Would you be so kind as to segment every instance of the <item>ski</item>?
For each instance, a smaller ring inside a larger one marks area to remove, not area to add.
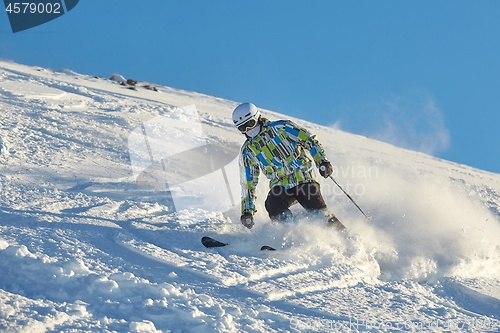
[[[224,243],[217,240],[211,237],[205,236],[201,239],[202,244],[207,248],[223,247],[229,245],[228,243]],[[270,246],[266,245],[265,245],[260,248],[261,251],[276,251],[276,249]]]
[[[203,236],[201,240],[202,244],[207,248],[222,247],[229,245],[229,244],[221,242],[217,240],[207,236]]]

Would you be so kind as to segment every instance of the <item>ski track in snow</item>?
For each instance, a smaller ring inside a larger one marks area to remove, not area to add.
[[[279,225],[268,223],[261,203],[255,228],[249,231],[239,225],[238,204],[225,213],[194,208],[175,212],[172,189],[138,184],[133,177],[127,139],[134,129],[159,115],[189,123],[193,118],[178,108],[196,104],[202,127],[219,160],[235,154],[243,139],[230,124],[230,112],[237,103],[200,94],[160,86],[157,93],[139,85],[133,90],[108,80],[67,71],[54,71],[0,61],[0,191],[0,332],[359,332],[415,331],[430,332],[500,332],[500,176],[340,131],[294,119],[317,134],[337,168],[334,176],[373,218],[365,221],[349,201],[325,179],[321,183],[327,202],[351,232],[341,235],[293,207],[298,217],[295,222]],[[199,241],[204,234],[232,244],[223,248],[205,249]],[[204,166],[202,161],[172,173],[179,183]],[[173,128],[172,140],[180,142],[189,134]],[[270,111],[263,111],[271,120],[286,117]],[[279,250],[271,252],[259,250],[261,245],[271,245]],[[266,183],[263,179],[259,199],[266,197]],[[183,199],[197,203],[200,198],[195,195]]]

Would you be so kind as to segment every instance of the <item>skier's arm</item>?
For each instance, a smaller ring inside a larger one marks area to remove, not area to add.
[[[287,121],[285,125],[285,130],[290,137],[301,144],[304,148],[308,150],[313,158],[315,163],[317,167],[323,162],[329,161],[321,144],[314,134],[312,134],[306,129],[302,127],[291,121]]]
[[[260,172],[259,166],[249,157],[243,148],[240,158],[240,178],[242,190],[241,199],[241,214],[253,214],[257,211],[255,207],[256,195],[256,189]]]

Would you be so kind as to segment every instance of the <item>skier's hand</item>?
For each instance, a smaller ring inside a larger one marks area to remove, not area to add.
[[[319,172],[322,177],[327,178],[333,173],[333,168],[330,162],[328,161],[324,161],[320,163],[319,168]]]
[[[251,229],[254,225],[254,220],[252,214],[248,213],[244,213],[246,214],[241,215],[240,220],[243,225],[249,229]]]

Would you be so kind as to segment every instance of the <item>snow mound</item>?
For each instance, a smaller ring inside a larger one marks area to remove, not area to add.
[[[321,180],[322,191],[329,207],[349,229],[345,234],[328,228],[322,218],[307,215],[300,207],[292,207],[296,219],[282,225],[269,222],[262,204],[268,189],[263,178],[258,191],[256,226],[250,231],[240,225],[238,201],[229,201],[239,190],[234,166],[243,137],[234,129],[229,116],[236,103],[207,95],[158,86],[156,90],[136,89],[108,80],[64,70],[56,72],[0,61],[0,250],[0,331],[137,332],[375,332],[398,331],[453,332],[498,332],[500,328],[500,176],[334,129],[293,119],[317,134],[335,165],[334,177],[372,218],[367,221],[330,179]],[[215,249],[205,249],[199,239],[209,235],[230,245]],[[272,119],[290,118],[264,109],[263,115]],[[261,245],[270,245],[278,251],[260,251]],[[204,182],[203,188],[190,186]]]

